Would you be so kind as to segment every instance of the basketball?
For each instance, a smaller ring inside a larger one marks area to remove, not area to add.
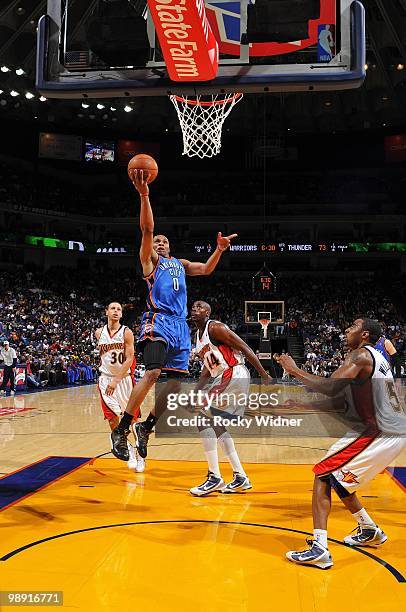
[[[158,166],[154,158],[149,155],[145,154],[138,154],[131,158],[128,164],[128,171],[133,170],[143,170],[149,172],[150,174],[148,181],[148,183],[153,182],[156,178],[158,174]]]

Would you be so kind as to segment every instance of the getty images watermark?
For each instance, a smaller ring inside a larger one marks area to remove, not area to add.
[[[166,417],[166,422],[169,427],[193,427],[219,425],[249,429],[253,426],[260,427],[301,427],[303,418],[287,418],[280,415],[266,414],[252,415],[253,411],[272,408],[279,406],[279,392],[271,393],[224,393],[216,394],[200,390],[191,390],[183,392],[169,394],[167,398],[167,410],[175,411],[183,408],[190,413],[187,417],[173,414]],[[248,411],[249,415],[244,416],[245,411]]]

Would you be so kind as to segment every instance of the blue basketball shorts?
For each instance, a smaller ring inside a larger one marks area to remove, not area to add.
[[[163,370],[176,371],[183,373],[188,373],[189,365],[189,357],[191,349],[190,331],[185,319],[170,315],[151,312],[147,312],[142,315],[140,331],[138,339],[138,345],[142,347],[146,341],[162,339],[165,343],[167,348],[167,359]]]

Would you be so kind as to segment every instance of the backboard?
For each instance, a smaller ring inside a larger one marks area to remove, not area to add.
[[[293,0],[288,2],[279,0],[205,0],[206,16],[218,44],[219,58],[217,76],[209,81],[179,83],[169,78],[149,7],[157,4],[158,0],[94,0],[86,3],[73,0],[48,0],[47,13],[39,20],[38,31],[36,87],[44,96],[64,98],[119,97],[211,94],[233,92],[261,92],[347,89],[360,86],[365,76],[365,27],[363,5],[357,0]],[[185,10],[189,3],[199,3],[203,0],[162,0],[163,8]]]
[[[271,325],[283,325],[285,318],[285,305],[284,301],[261,301],[249,300],[245,302],[245,323],[259,325],[259,319],[267,319]]]

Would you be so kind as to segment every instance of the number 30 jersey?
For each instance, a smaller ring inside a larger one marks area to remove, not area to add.
[[[159,255],[157,263],[152,273],[143,279],[147,282],[149,293],[147,299],[147,311],[152,312],[170,315],[186,319],[187,313],[187,299],[186,278],[185,269],[181,261],[173,257],[166,258]]]
[[[210,338],[209,329],[211,322],[216,322],[218,321],[208,320],[202,334],[198,330],[196,337],[196,351],[213,378],[220,376],[228,369],[235,366],[244,364],[245,359],[242,353],[234,350],[229,346],[221,344],[217,344]]]
[[[110,376],[114,376],[118,374],[125,360],[125,346],[124,337],[127,326],[122,326],[111,336],[106,324],[102,329],[98,342],[98,346],[101,362],[99,369],[101,373]],[[127,374],[130,374],[133,368],[129,369]]]

